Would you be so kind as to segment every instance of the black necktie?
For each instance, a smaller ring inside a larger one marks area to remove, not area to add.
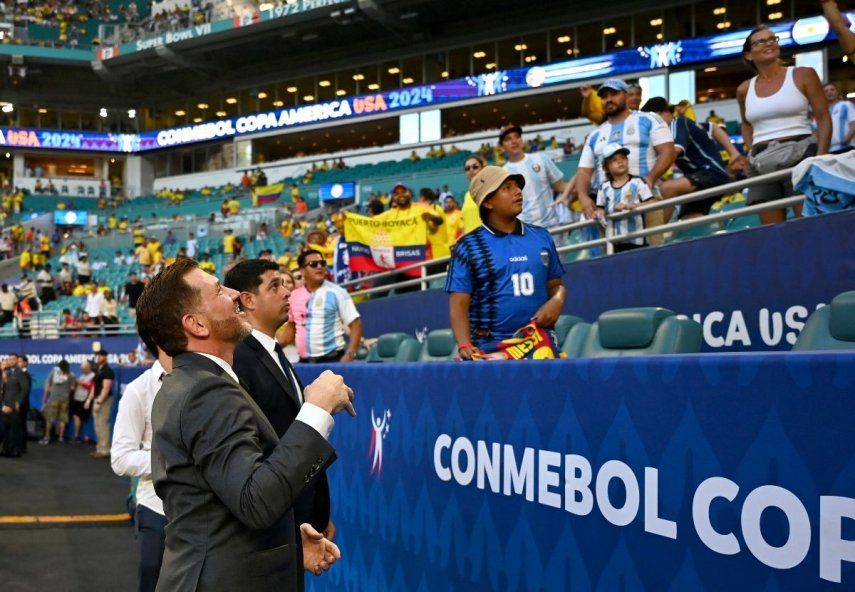
[[[278,342],[274,348],[281,367],[286,379],[286,381],[291,387],[294,396],[299,403],[301,399],[298,393],[299,389],[296,383],[296,378],[292,376],[288,370],[289,364],[281,346]]]

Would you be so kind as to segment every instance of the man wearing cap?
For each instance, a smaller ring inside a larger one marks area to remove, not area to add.
[[[523,175],[513,174],[496,166],[487,166],[473,178],[469,191],[480,212],[483,225],[460,239],[453,253],[445,289],[450,295],[450,319],[461,359],[472,359],[479,351],[489,353],[497,351],[498,342],[510,338],[517,330],[533,320],[542,328],[552,328],[565,305],[566,293],[562,279],[564,271],[551,235],[546,229],[528,224],[519,219],[524,207],[523,191],[527,182]]]
[[[591,189],[597,189],[605,179],[602,169],[602,152],[606,145],[616,143],[629,149],[629,171],[631,175],[643,178],[651,190],[659,178],[670,168],[676,157],[673,137],[669,128],[661,119],[650,114],[630,110],[627,103],[628,86],[621,79],[607,79],[597,91],[602,101],[606,119],[595,131],[590,134],[584,145],[577,173],[576,186],[578,198],[586,215],[592,219],[596,211]]]
[[[499,136],[499,143],[507,155],[509,161],[503,166],[510,174],[522,176],[525,180],[523,191],[523,210],[518,219],[527,224],[548,227],[560,224],[557,210],[553,206],[555,192],[564,192],[567,183],[562,180],[563,174],[548,155],[540,152],[525,154],[525,144],[522,139],[522,128],[512,124],[503,128]]]
[[[737,167],[745,164],[745,159],[736,149],[721,129],[712,125],[709,135],[699,124],[684,116],[675,114],[675,106],[669,104],[665,97],[653,97],[642,106],[642,111],[659,115],[669,126],[674,139],[677,153],[676,164],[684,176],[678,179],[670,179],[662,183],[660,190],[662,197],[666,199],[728,183],[730,178],[721,156],[721,148],[711,136],[717,137],[723,135],[726,140],[724,146],[732,156],[731,167]],[[702,200],[680,205],[680,219],[694,218],[708,214],[712,206],[721,196],[713,196]],[[665,213],[665,220],[669,220],[674,209],[667,209]]]

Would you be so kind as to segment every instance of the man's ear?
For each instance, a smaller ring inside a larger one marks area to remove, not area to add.
[[[182,327],[186,333],[197,339],[203,339],[210,336],[210,328],[207,323],[206,319],[204,319],[197,313],[193,313],[191,314],[185,314],[182,318]]]
[[[254,311],[256,307],[255,302],[255,297],[256,295],[250,292],[241,292],[239,296],[238,302],[242,311]]]

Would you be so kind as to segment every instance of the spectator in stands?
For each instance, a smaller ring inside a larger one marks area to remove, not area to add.
[[[19,259],[19,266],[22,273],[28,271],[32,267],[32,263],[33,257],[30,247],[26,247],[21,253]]]
[[[68,334],[76,334],[76,330],[79,326],[78,322],[74,315],[72,314],[70,309],[66,308],[62,310],[62,327],[64,331]]]
[[[367,215],[370,217],[375,217],[380,215],[385,211],[385,207],[383,203],[380,199],[375,198],[370,201],[367,206]]]
[[[121,250],[117,250],[114,257],[114,265],[116,265],[121,266],[125,264],[125,258]]]
[[[162,259],[162,246],[159,240],[155,237],[149,237],[146,243],[146,247],[150,254],[151,260],[151,264],[154,266],[158,265]]]
[[[649,187],[640,178],[629,175],[628,149],[617,144],[610,144],[603,149],[603,164],[606,180],[599,189],[597,197],[598,216],[610,215],[632,210],[653,197]],[[615,221],[615,236],[627,234],[644,228],[643,218],[639,216],[633,216]],[[638,248],[645,244],[643,237],[629,240],[615,244],[615,253]]]
[[[640,85],[637,83],[632,83],[628,85],[627,98],[627,107],[632,111],[636,111],[640,109],[642,98],[642,93]]]
[[[563,193],[567,185],[563,178],[563,174],[548,155],[543,153],[525,154],[525,145],[522,139],[522,129],[518,126],[511,124],[503,129],[499,136],[499,143],[508,157],[508,162],[503,166],[510,174],[521,175],[526,179],[522,187],[524,196],[523,211],[519,219],[526,224],[546,227],[557,226],[560,222],[556,209],[552,207],[554,201],[554,192]]]
[[[167,234],[164,240],[164,244],[168,246],[172,246],[173,245],[177,242],[171,230],[168,230]]]
[[[129,280],[124,287],[124,293],[122,297],[122,302],[128,305],[131,316],[135,318],[136,314],[136,303],[142,293],[145,285],[139,281],[138,274],[132,271],[129,275]]]
[[[83,335],[93,335],[98,333],[98,324],[97,320],[92,318],[88,312],[84,310],[81,314],[78,324],[82,331]]]
[[[653,97],[644,104],[642,111],[659,115],[669,126],[674,140],[677,153],[676,165],[683,174],[682,178],[665,180],[659,187],[662,197],[666,199],[725,184],[731,181],[721,156],[721,146],[714,141],[709,133],[705,132],[700,125],[684,116],[675,116],[675,109],[664,97]],[[706,215],[720,196],[712,196],[706,199],[680,205],[680,219],[688,219]],[[743,156],[736,151],[736,156],[731,160],[731,167],[745,166],[746,162]],[[673,208],[664,210],[664,220],[669,221],[673,212]],[[736,150],[728,140],[731,150]],[[719,128],[711,127],[713,131]]]
[[[172,370],[172,360],[147,337],[143,337],[147,347],[158,359],[153,366],[126,386],[120,400],[115,423],[111,451],[111,467],[117,475],[139,478],[136,494],[137,503],[135,517],[140,560],[138,572],[138,591],[155,592],[165,546],[165,527],[167,522],[162,502],[155,493],[152,478],[151,444],[153,435],[151,420],[152,405],[165,377]],[[131,352],[136,358],[136,351]]]
[[[57,425],[56,433],[58,442],[65,443],[65,430],[69,416],[69,401],[73,390],[76,386],[75,379],[71,373],[69,363],[63,358],[51,371],[45,382],[42,406],[45,422],[45,434],[39,443],[43,445],[49,444],[51,440],[51,433],[55,421]]]
[[[482,224],[478,209],[468,190],[464,195],[461,213],[463,224],[463,233],[464,235],[476,229]],[[477,154],[473,154],[467,158],[464,164],[464,173],[469,183],[486,165],[486,161],[484,157]]]
[[[10,290],[8,284],[4,283],[0,287],[0,314],[3,314],[0,318],[0,325],[5,325],[11,322],[14,317],[14,313],[17,303],[17,298],[14,291]]]
[[[257,228],[256,239],[258,241],[266,240],[268,237],[267,225],[266,222],[262,222]]]
[[[111,326],[105,329],[107,333],[113,333],[118,330],[116,326],[119,322],[118,315],[118,302],[113,298],[112,291],[108,289],[103,294],[103,298],[100,304],[100,311],[99,311],[101,322],[104,325]]]
[[[828,83],[823,88],[828,105],[832,123],[832,131],[829,152],[837,154],[847,152],[855,148],[855,106],[849,100],[841,100],[839,90],[836,84]]]
[[[584,85],[580,87],[581,99],[581,116],[588,119],[592,125],[599,126],[606,119],[603,110],[602,102],[597,93],[595,93],[593,87],[589,85]]]
[[[211,259],[211,254],[207,252],[202,255],[202,259],[199,263],[200,269],[204,271],[213,275],[216,271],[216,265]]]
[[[617,143],[629,149],[629,174],[643,178],[651,190],[662,175],[670,169],[676,157],[673,137],[667,125],[659,118],[650,114],[629,110],[627,103],[627,93],[629,89],[625,82],[619,79],[607,79],[597,91],[602,100],[606,119],[588,138],[585,143],[576,176],[576,194],[585,215],[591,220],[596,214],[594,197],[605,176],[602,169],[602,151],[609,143]]]
[[[197,254],[198,242],[193,232],[190,232],[188,239],[185,244],[186,254],[187,257],[195,259]]]
[[[91,265],[92,271],[99,271],[107,268],[107,261],[102,261],[99,256],[96,255]]]
[[[445,226],[449,245],[453,245],[464,233],[464,226],[462,212],[453,196],[449,194],[444,198],[443,206],[446,218]]]
[[[284,344],[296,344],[302,363],[315,363],[349,362],[354,360],[362,337],[362,322],[353,302],[346,290],[326,280],[326,263],[321,253],[309,248],[299,256],[298,264],[306,285],[294,289],[289,299],[290,308],[287,326],[282,330]],[[349,341],[344,340],[349,329]]]
[[[563,154],[566,156],[572,155],[576,150],[576,146],[574,141],[572,137],[568,137],[565,141],[563,148]]]
[[[483,352],[496,352],[499,342],[510,337],[533,319],[541,327],[548,329],[553,327],[564,306],[566,293],[562,280],[564,270],[550,233],[545,229],[526,224],[520,218],[524,208],[523,186],[527,183],[525,177],[494,166],[487,166],[473,179],[469,190],[479,207],[484,225],[461,239],[455,247],[445,289],[450,295],[450,319],[461,359],[468,360]]]
[[[224,234],[222,241],[222,250],[223,254],[228,255],[234,255],[235,238],[233,229],[226,228]]]
[[[855,34],[850,30],[850,25],[841,13],[835,0],[820,0],[824,15],[832,30],[836,33],[840,47],[850,63],[855,62]]]
[[[139,244],[135,250],[135,260],[140,266],[144,272],[149,272],[153,262],[151,251],[146,244]]]
[[[412,150],[412,151],[409,157],[411,161],[416,162],[422,159],[420,157],[417,153],[416,150]]]
[[[59,286],[59,290],[62,295],[70,295],[73,288],[73,278],[71,272],[67,263],[62,263],[61,268],[58,274]]]
[[[711,110],[707,118],[706,117],[706,122],[712,125],[725,125],[725,120],[721,117],[716,114],[715,110]]]
[[[98,325],[101,321],[102,302],[104,301],[104,296],[98,289],[97,283],[93,283],[89,284],[89,292],[86,297],[84,308],[85,311],[93,322]]]
[[[54,279],[51,273],[51,265],[48,263],[37,272],[36,281],[39,297],[43,305],[45,305],[54,300],[56,300],[56,293],[54,283]]]
[[[115,377],[114,371],[107,363],[108,353],[102,349],[96,353],[96,365],[93,389],[85,404],[87,409],[91,407],[93,413],[97,443],[96,451],[90,454],[94,459],[110,458],[111,446],[111,437],[110,422],[113,403],[112,388]]]
[[[70,408],[73,425],[72,443],[78,444],[83,441],[80,434],[82,427],[89,419],[91,412],[86,405],[86,402],[92,394],[94,383],[94,375],[89,361],[84,361],[81,365],[80,372],[80,376],[75,377],[75,389],[70,404]]]
[[[444,209],[436,203],[437,197],[435,192],[429,188],[422,188],[419,192],[419,199],[418,206],[422,208],[432,215],[426,220],[427,228],[427,234],[428,244],[430,248],[430,258],[434,259],[450,256],[450,251],[448,237],[448,233],[446,227],[446,218]]]
[[[30,307],[34,310],[38,310],[38,305],[36,285],[29,276],[25,274],[22,277],[21,281],[16,288],[21,301],[27,301]]]
[[[811,67],[786,67],[781,63],[778,36],[764,24],[753,30],[746,38],[743,47],[743,58],[757,75],[741,84],[736,91],[742,119],[743,144],[749,153],[752,177],[793,166],[805,158],[828,153],[832,128],[828,107],[817,72]],[[795,194],[788,176],[778,181],[752,186],[748,191],[747,204],[752,205],[774,201]],[[759,212],[761,222],[765,224],[785,221],[786,212],[784,208]],[[818,131],[814,137],[808,111],[813,110]],[[797,215],[801,215],[801,204],[793,208]]]
[[[87,284],[90,282],[92,274],[92,268],[89,262],[88,256],[81,256],[76,266],[77,270],[77,280],[82,284]]]
[[[233,196],[228,202],[229,216],[233,216],[237,215],[240,211],[241,206],[239,201],[236,196]]]

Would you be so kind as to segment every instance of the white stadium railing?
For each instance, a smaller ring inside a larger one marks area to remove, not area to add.
[[[614,236],[614,225],[616,221],[714,197],[730,195],[757,185],[787,179],[792,175],[792,168],[736,181],[674,198],[657,200],[629,211],[619,213],[606,217],[603,222],[596,220],[584,220],[550,228],[550,232],[556,236],[557,251],[562,254],[600,247],[609,255],[613,254],[615,245],[633,239],[683,230],[752,215],[765,211],[782,209],[800,204],[805,200],[803,194],[686,220],[668,223],[621,235]],[[372,274],[342,283],[342,287],[359,286],[371,282],[373,287],[352,291],[353,296],[386,293],[399,288],[418,286],[424,291],[432,281],[446,277],[447,272],[433,273],[429,271],[449,262],[450,257],[442,257],[383,272]],[[574,231],[590,227],[599,227],[604,224],[603,237],[574,244],[562,244],[563,240],[557,238],[567,236]],[[419,270],[419,277],[377,286],[375,282],[389,279],[414,270]]]

